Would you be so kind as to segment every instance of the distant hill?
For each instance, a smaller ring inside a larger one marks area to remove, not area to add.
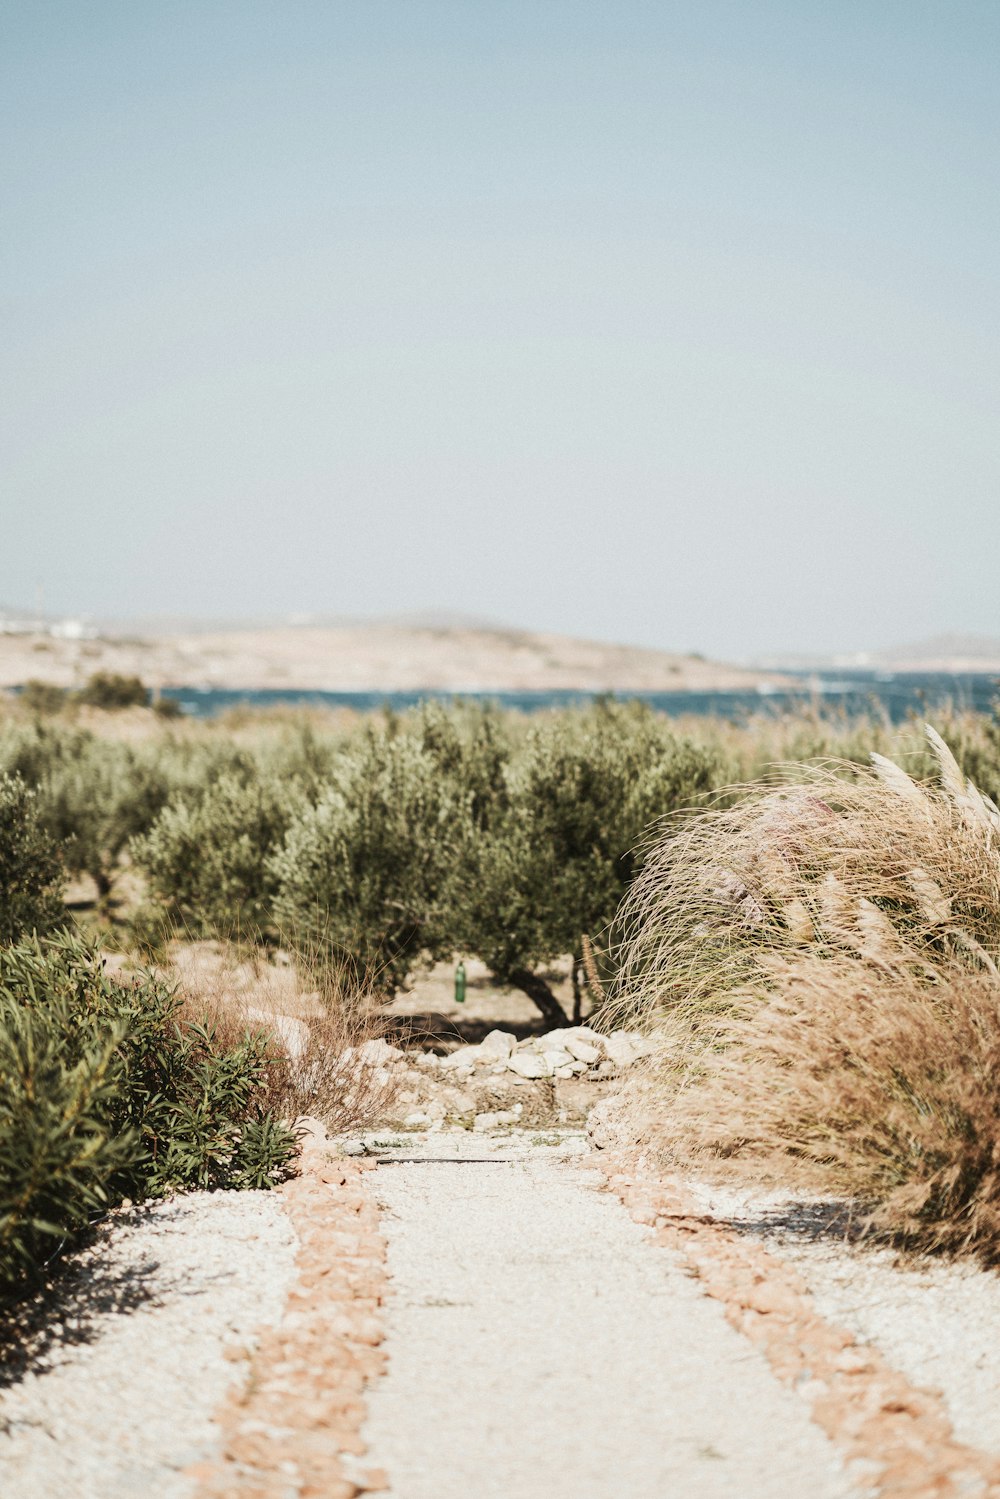
[[[73,641],[44,636],[0,636],[0,685],[16,685],[33,678],[70,686],[98,670],[137,674],[151,686],[344,691],[541,691],[563,689],[587,691],[751,690],[759,684],[780,685],[779,677],[693,656],[476,623],[458,624],[446,617],[433,624],[398,621],[287,624],[224,629],[196,627],[146,636],[135,621],[116,635]]]
[[[879,670],[920,673],[984,674],[1000,673],[1000,638],[969,634],[947,633],[919,641],[901,644],[884,649],[838,654],[807,654],[781,653],[757,659],[754,664],[765,670],[804,671]]]
[[[877,653],[873,658],[877,664],[900,670],[957,672],[1000,672],[1000,639],[980,635],[949,633],[932,637],[926,640],[899,645]]]

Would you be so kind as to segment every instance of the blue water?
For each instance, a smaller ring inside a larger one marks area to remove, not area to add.
[[[667,715],[706,714],[739,720],[758,712],[774,713],[805,705],[852,714],[876,712],[900,723],[913,714],[925,716],[946,706],[988,712],[1000,698],[1000,680],[988,674],[971,675],[855,672],[801,673],[801,688],[785,691],[694,692],[686,691],[620,693],[621,699],[638,700]],[[590,703],[597,694],[570,690],[531,692],[345,692],[179,688],[164,689],[162,696],[176,699],[189,716],[208,719],[233,706],[303,705],[371,712],[387,707],[400,711],[427,700],[491,702],[526,713]]]

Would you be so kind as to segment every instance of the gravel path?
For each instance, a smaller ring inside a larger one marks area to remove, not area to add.
[[[389,1371],[369,1397],[370,1460],[388,1470],[394,1499],[615,1499],[788,1499],[792,1494],[827,1499],[858,1493],[799,1398],[776,1384],[763,1357],[724,1321],[723,1312],[614,1200],[596,1190],[598,1177],[558,1150],[513,1141],[439,1135],[405,1153],[515,1156],[510,1161],[381,1164],[373,1185],[383,1207],[393,1291],[387,1312]]]
[[[193,1194],[115,1216],[63,1285],[44,1342],[23,1379],[0,1391],[0,1493],[25,1499],[187,1499],[193,1488],[181,1470],[211,1453],[217,1436],[211,1417],[239,1367],[225,1357],[225,1347],[252,1347],[256,1328],[279,1319],[294,1272],[295,1239],[277,1193]]]
[[[1000,1275],[970,1262],[952,1262],[927,1256],[901,1257],[891,1250],[866,1243],[844,1243],[842,1229],[827,1226],[823,1208],[789,1202],[787,1196],[727,1188],[707,1183],[687,1184],[706,1213],[744,1227],[760,1238],[771,1252],[793,1264],[806,1283],[821,1315],[881,1350],[891,1364],[919,1388],[940,1392],[958,1440],[1000,1456]]]

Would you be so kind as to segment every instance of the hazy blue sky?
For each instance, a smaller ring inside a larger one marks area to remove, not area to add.
[[[601,0],[168,0],[0,0],[3,338],[0,342],[0,601],[72,612],[224,615],[385,612],[444,606],[533,626],[735,656],[777,649],[863,648],[950,629],[1000,633],[1000,191],[1000,3],[895,0]]]

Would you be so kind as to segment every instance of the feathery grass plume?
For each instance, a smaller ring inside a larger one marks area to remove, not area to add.
[[[800,769],[782,785],[751,789],[734,806],[692,816],[654,847],[629,899],[624,1001],[654,1021],[674,1051],[668,1068],[659,1071],[659,1106],[648,1133],[675,1160],[736,1163],[856,1199],[867,1209],[871,1226],[906,1246],[975,1255],[1000,1264],[1000,841],[994,807],[962,773],[944,741],[931,729],[926,738],[939,771],[934,782],[918,783],[881,755],[861,773],[829,765]]]
[[[718,1049],[702,1053],[698,1069],[657,1122],[656,1137],[670,1155],[704,1166],[722,1157],[827,1193],[850,1196],[867,1208],[871,1228],[910,1248],[974,1254],[988,1264],[1000,1264],[1000,984],[996,973],[974,972],[952,959],[941,962],[931,983],[907,966],[874,965],[849,954],[820,958],[809,954],[771,960],[772,995],[746,1019],[733,1015],[720,1024]]]
[[[603,1005],[606,998],[605,989],[598,971],[593,943],[588,934],[584,933],[581,938],[582,965],[587,985],[590,992],[592,1006],[596,1009]]]
[[[1000,960],[1000,838],[990,803],[966,782],[943,740],[931,729],[927,738],[939,770],[937,782],[916,783],[899,767],[879,755],[870,770],[847,764],[783,767],[779,783],[741,788],[736,802],[668,822],[627,895],[620,915],[624,932],[616,1008],[635,1019],[680,1011],[695,1028],[709,1032],[717,1017],[751,1008],[774,988],[772,958],[789,958],[806,948],[825,958],[850,954],[923,971],[952,956],[978,969],[988,969]]]

